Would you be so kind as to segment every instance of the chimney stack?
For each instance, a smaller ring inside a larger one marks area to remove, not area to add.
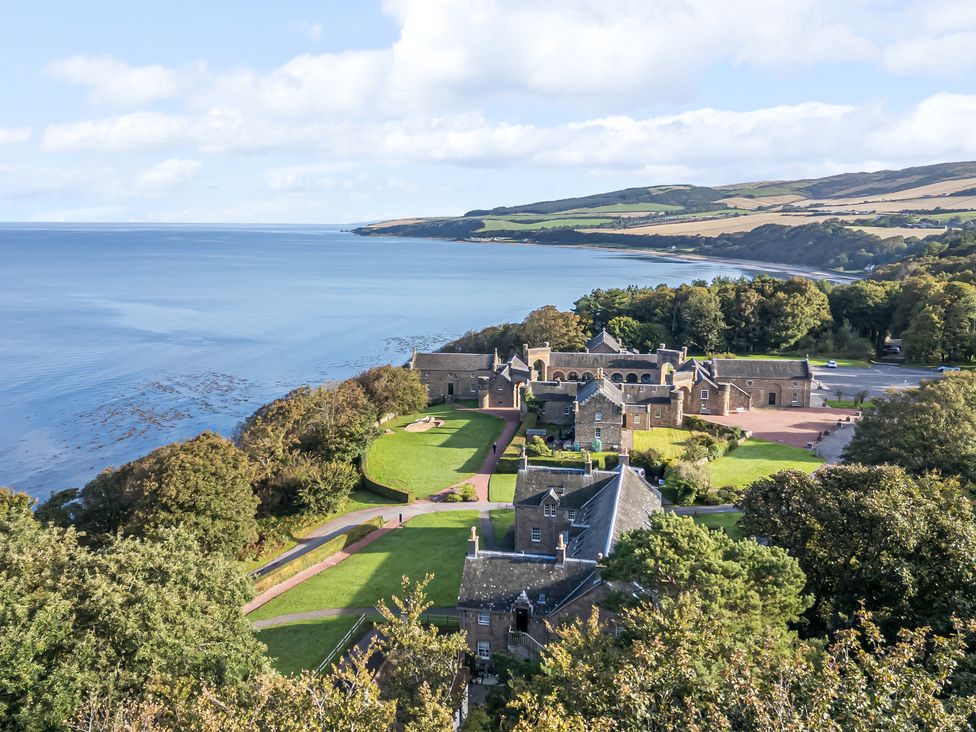
[[[560,532],[558,538],[558,542],[555,548],[556,565],[565,565],[567,549],[562,532]]]
[[[479,538],[477,534],[476,527],[472,526],[471,529],[471,533],[468,542],[467,556],[473,558],[477,558],[479,554]]]
[[[621,448],[621,449],[618,455],[618,465],[621,467],[625,467],[630,465],[629,458],[629,453],[626,448]]]
[[[519,464],[519,471],[523,471],[528,469],[528,458],[526,448],[524,444],[520,453]]]
[[[584,461],[584,473],[588,476],[592,474],[592,461],[590,452],[586,450]]]

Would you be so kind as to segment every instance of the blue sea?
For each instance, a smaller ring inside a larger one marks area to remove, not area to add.
[[[258,406],[300,385],[346,378],[374,364],[405,362],[413,347],[431,350],[466,331],[499,322],[521,320],[527,312],[546,303],[569,309],[576,298],[596,287],[672,284],[752,271],[719,263],[687,262],[603,250],[389,238],[362,238],[334,227],[61,225],[0,224],[0,270],[5,289],[0,303],[0,483],[43,497],[56,490],[83,485],[103,468],[127,462],[163,444],[211,429],[227,434]]]

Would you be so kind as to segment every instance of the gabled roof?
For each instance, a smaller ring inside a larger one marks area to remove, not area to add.
[[[588,475],[581,469],[557,468],[531,466],[526,470],[520,470],[517,475],[514,501],[515,505],[539,505],[551,489],[560,498],[560,504],[567,508],[580,507],[616,475],[615,471],[592,470]]]
[[[609,352],[620,352],[624,350],[620,342],[604,329],[589,340],[586,346],[587,351],[595,352],[601,347],[609,350]]]
[[[459,371],[492,370],[493,354],[441,353],[418,353],[414,355],[412,362],[414,369],[433,371]]]
[[[634,405],[641,404],[670,402],[670,395],[674,388],[672,385],[666,384],[662,385],[654,384],[620,384],[619,387],[622,393],[622,397],[625,404]]]
[[[576,399],[580,404],[584,404],[590,399],[600,394],[613,403],[618,404],[623,404],[623,396],[620,388],[608,379],[604,378],[602,379],[595,379],[585,382],[578,390]]]
[[[714,359],[710,362],[713,379],[728,378],[785,379],[805,380],[810,378],[811,374],[808,360],[746,359]]]
[[[478,557],[466,557],[458,599],[458,607],[509,612],[523,591],[533,605],[534,612],[545,614],[558,608],[566,599],[601,583],[595,563],[568,559],[562,564],[557,564],[552,556],[547,556],[494,552],[480,552]],[[539,603],[540,595],[545,595],[545,603]]]
[[[570,537],[567,556],[571,558],[596,560],[601,554],[607,556],[621,535],[631,529],[646,528],[650,513],[662,510],[661,494],[628,466],[619,469],[614,479],[610,481],[582,507],[577,519],[578,523],[587,524],[587,528]]]
[[[530,382],[529,388],[533,395],[537,400],[545,402],[550,401],[571,402],[576,400],[579,383],[572,380],[572,382]]]
[[[526,365],[524,361],[516,355],[514,355],[508,360],[507,365],[511,368],[513,372],[519,373],[528,376],[531,372],[530,368]]]

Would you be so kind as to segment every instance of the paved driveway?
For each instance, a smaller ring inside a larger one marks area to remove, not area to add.
[[[805,448],[808,443],[815,442],[818,434],[823,431],[835,428],[840,420],[846,423],[846,418],[857,414],[856,410],[824,408],[789,408],[757,409],[725,416],[702,416],[703,419],[726,425],[736,425],[750,431],[754,437],[798,447]]]
[[[836,399],[836,391],[841,390],[844,399],[852,399],[860,390],[866,390],[872,396],[880,396],[890,389],[903,389],[917,386],[922,379],[941,377],[938,373],[932,370],[886,364],[876,364],[866,368],[841,367],[834,369],[828,369],[814,365],[813,370],[815,385],[822,387],[814,393],[826,399]]]

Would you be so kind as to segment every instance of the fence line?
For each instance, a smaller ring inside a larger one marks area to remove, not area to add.
[[[314,673],[319,674],[332,663],[337,656],[344,651],[354,633],[358,631],[366,620],[367,613],[363,613],[323,661],[316,668]]]

